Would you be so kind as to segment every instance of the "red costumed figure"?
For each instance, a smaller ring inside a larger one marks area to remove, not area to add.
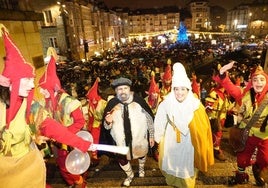
[[[160,94],[160,90],[157,83],[156,84],[155,78],[155,74],[152,70],[151,77],[151,79],[149,88],[148,92],[146,92],[148,95],[148,97],[146,97],[146,101],[150,107],[154,114],[156,113],[157,109],[158,106],[161,101]]]
[[[162,80],[162,86],[160,90],[161,101],[162,100],[163,100],[167,94],[171,91],[172,73],[171,66],[171,61],[172,60],[168,59],[166,69],[165,67],[165,71],[161,78]]]
[[[198,83],[197,81],[197,77],[193,72],[192,77],[192,83],[191,84],[193,93],[195,93],[200,100],[201,97],[201,91],[200,87],[202,80],[200,79]]]
[[[59,142],[75,147],[84,152],[88,150],[92,144],[88,141],[86,141],[72,133],[68,129],[58,122],[51,118],[50,114],[47,112],[39,102],[33,100],[33,98],[35,71],[34,67],[26,61],[19,50],[10,38],[6,28],[0,23],[0,34],[3,38],[6,52],[5,63],[4,69],[2,73],[4,77],[8,78],[11,86],[5,87],[0,86],[1,93],[0,98],[0,112],[1,116],[0,125],[0,179],[1,185],[11,188],[26,187],[34,187],[42,188],[46,187],[46,174],[45,163],[40,151],[36,147],[34,141],[40,139],[46,139],[50,138]]]
[[[71,132],[75,134],[83,128],[85,124],[85,120],[82,111],[82,106],[80,101],[66,93],[61,87],[60,81],[56,73],[56,64],[55,60],[52,55],[51,58],[47,66],[47,68],[44,74],[39,81],[40,92],[44,95],[45,99],[45,105],[46,109],[53,117],[57,121],[64,125]],[[86,187],[86,182],[84,179],[83,174],[79,175],[75,175],[68,172],[65,165],[65,161],[70,149],[67,145],[58,143],[54,143],[57,149],[56,160],[62,176],[69,186],[70,185],[76,187]]]
[[[235,62],[233,61],[225,65],[219,70],[219,75],[213,77],[213,79],[222,85],[226,90],[236,101],[239,106],[237,113],[237,127],[242,128],[250,125],[248,138],[243,149],[237,151],[236,145],[235,143],[236,139],[246,139],[242,136],[237,136],[237,134],[231,134],[234,129],[230,129],[230,134],[229,136],[230,144],[236,152],[237,162],[237,170],[234,176],[229,183],[243,184],[249,182],[249,176],[245,168],[252,166],[253,173],[257,186],[264,187],[266,183],[268,183],[268,131],[267,127],[268,121],[268,108],[267,104],[268,100],[268,76],[260,65],[256,65],[251,72],[250,79],[246,87],[242,89],[234,84],[233,83],[230,78],[228,72],[233,66]],[[252,155],[256,155],[253,163],[252,159]]]
[[[154,115],[156,114],[158,106],[162,100],[160,96],[160,90],[155,80],[155,75],[153,71],[151,74],[151,79],[150,83],[149,90],[148,92],[145,92],[149,95],[145,99],[152,111]],[[159,155],[158,148],[158,144],[155,143],[154,147],[152,149],[152,154],[155,160],[158,161]]]
[[[86,96],[88,100],[88,123],[87,127],[89,132],[91,132],[93,139],[93,143],[95,144],[99,144],[100,131],[100,127],[103,116],[104,109],[106,105],[106,101],[103,99],[101,97],[98,93],[98,84],[100,80],[98,77],[95,81],[93,86],[91,87],[86,95]],[[93,165],[97,165],[99,161],[97,153],[97,151],[94,151],[90,154],[92,154],[92,160]]]
[[[206,111],[209,117],[211,125],[213,140],[214,153],[214,157],[221,161],[225,161],[227,159],[226,158],[221,148],[221,142],[223,134],[222,129],[223,131],[225,120],[226,120],[226,116],[232,104],[230,100],[229,101],[229,96],[226,92],[224,88],[218,85],[211,89],[211,90],[208,95],[205,99],[205,103]]]

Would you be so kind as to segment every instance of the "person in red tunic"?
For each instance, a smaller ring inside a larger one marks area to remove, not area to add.
[[[267,178],[268,170],[268,131],[267,127],[268,115],[268,108],[265,102],[263,105],[264,101],[268,100],[268,76],[260,65],[256,65],[252,69],[249,81],[245,88],[241,89],[242,88],[236,86],[231,80],[229,76],[228,72],[233,66],[235,62],[231,60],[231,62],[224,66],[219,70],[219,74],[214,76],[213,79],[218,82],[221,86],[225,88],[228,93],[234,98],[239,106],[237,113],[237,126],[240,128],[246,127],[257,111],[263,106],[264,108],[260,113],[254,122],[249,131],[249,135],[246,141],[244,149],[236,152],[237,162],[237,170],[234,176],[229,183],[234,184],[244,184],[249,182],[249,176],[246,171],[246,167],[252,166],[253,173],[257,186],[263,187],[268,182]],[[230,136],[230,142],[231,146],[234,146],[233,141]],[[256,159],[252,162],[252,156],[255,155]],[[243,140],[243,137],[238,137]],[[237,149],[233,147],[234,151]]]
[[[158,106],[162,100],[160,96],[160,90],[158,85],[155,80],[155,73],[152,71],[151,75],[151,79],[149,89],[146,93],[149,95],[145,98],[145,100],[148,104],[152,111],[154,115],[156,114],[158,107]],[[159,156],[158,145],[159,144],[155,144],[153,148],[151,149],[152,151],[152,155],[155,160],[158,161]]]
[[[210,121],[213,139],[214,157],[219,160],[222,161],[228,160],[225,156],[221,147],[221,140],[222,142],[224,124],[226,119],[226,116],[228,112],[231,105],[231,100],[230,102],[229,97],[224,88],[219,85],[215,85],[209,92],[208,95],[205,99],[205,103],[206,111],[209,117]]]
[[[71,132],[75,134],[82,129],[85,125],[85,119],[83,115],[81,102],[77,99],[73,97],[68,94],[61,88],[61,84],[56,72],[56,64],[55,60],[52,55],[48,64],[45,72],[39,81],[40,93],[44,94],[45,100],[45,104],[46,110],[50,112],[51,116],[57,121],[64,125]],[[57,163],[62,176],[68,185],[76,187],[82,188],[86,187],[86,182],[84,179],[83,174],[72,174],[66,169],[65,162],[66,158],[70,152],[70,148],[66,144],[54,143],[57,149],[56,160]]]
[[[35,71],[34,67],[26,61],[19,50],[10,38],[7,29],[0,23],[0,34],[3,38],[6,53],[4,70],[3,70],[2,74],[5,78],[1,77],[1,85],[10,87],[4,87],[0,86],[1,93],[0,98],[0,150],[0,184],[10,188],[27,187],[35,187],[42,188],[49,187],[46,183],[46,170],[43,157],[34,142],[39,139],[52,139],[79,149],[80,151],[85,152],[89,150],[93,144],[90,142],[82,139],[74,134],[61,124],[53,119],[46,111],[41,104],[33,100],[33,98]],[[9,84],[6,82],[8,78]]]
[[[162,83],[162,87],[160,88],[160,92],[161,100],[163,100],[167,94],[171,91],[172,74],[171,65],[171,61],[172,60],[168,59],[164,74],[161,77]]]
[[[101,97],[98,93],[98,84],[100,80],[100,78],[97,78],[94,83],[92,87],[89,90],[86,95],[88,103],[88,118],[87,127],[88,131],[92,134],[94,144],[99,144],[100,130],[100,128],[103,116],[104,108],[106,107],[106,103],[108,103],[103,99]],[[92,153],[91,151],[91,161],[94,166],[98,165],[99,161],[98,155],[97,151],[93,151]]]

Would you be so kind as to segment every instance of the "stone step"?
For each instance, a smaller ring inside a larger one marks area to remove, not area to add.
[[[98,166],[89,168],[87,177],[88,187],[92,188],[97,187],[121,187],[122,182],[126,177],[125,173],[123,172],[116,161],[103,155]],[[196,181],[196,188],[217,187],[228,187],[228,179],[233,176],[236,168],[236,163],[228,162],[217,162],[205,173],[200,172]],[[138,162],[139,161],[135,160],[131,162],[133,170],[135,174],[131,187],[153,187],[157,187],[161,188],[172,187],[166,185],[165,179],[162,175],[158,167],[158,163],[152,158],[148,156],[145,168],[145,178],[139,178],[137,173],[138,171]],[[51,164],[55,170],[53,170],[54,174],[52,178],[48,178],[48,182],[55,188],[64,188],[65,183],[55,165],[56,164],[52,162]],[[254,187],[254,179],[251,173],[250,176],[250,183],[246,185],[237,185],[234,187]]]
[[[208,172],[204,173],[200,172],[196,181],[196,188],[225,188],[229,187],[228,182],[229,178],[234,175],[234,171],[236,171],[236,160],[235,153],[231,149],[228,142],[228,133],[225,129],[223,133],[222,146],[227,159],[225,162],[215,160],[215,164],[209,168]],[[98,166],[94,167],[90,166],[87,172],[88,172],[87,181],[88,183],[87,188],[112,188],[121,187],[121,183],[122,183],[126,176],[119,166],[117,162],[113,159],[103,155]],[[164,187],[162,188],[172,187],[166,185],[165,180],[160,171],[158,167],[158,164],[152,157],[148,156],[145,166],[145,172],[146,174],[144,178],[140,178],[136,175],[132,182],[131,187],[147,188]],[[53,158],[48,161],[50,168],[47,169],[51,172],[51,177],[47,178],[49,183],[55,188],[67,188],[67,187],[64,181],[61,177],[59,172],[56,166]],[[250,176],[249,183],[242,185],[235,185],[234,188],[255,188],[255,181],[252,173],[251,168],[247,168],[247,172]],[[138,169],[138,160],[131,161],[134,172],[137,173]]]

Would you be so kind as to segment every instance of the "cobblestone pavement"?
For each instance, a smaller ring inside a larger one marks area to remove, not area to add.
[[[228,130],[224,130],[224,135],[222,143],[222,147],[227,158],[224,162],[216,160],[214,165],[210,168],[208,172],[204,174],[200,172],[196,183],[196,188],[213,188],[230,187],[228,184],[228,179],[233,176],[236,169],[236,164],[235,155],[230,148],[228,142]],[[90,167],[87,172],[87,188],[104,187],[121,187],[121,184],[125,177],[125,175],[116,162],[106,156],[102,156],[99,165],[95,167]],[[166,185],[165,180],[160,171],[157,163],[152,157],[148,156],[145,168],[145,173],[146,173],[144,178],[139,178],[136,174],[132,183],[130,187],[140,187],[138,188],[147,187],[159,187],[157,188],[166,187],[171,187]],[[52,159],[48,162],[50,172],[52,172],[48,178],[48,183],[54,188],[66,188],[68,187],[63,180],[60,175],[55,164]],[[255,183],[251,168],[246,169],[250,176],[249,184],[239,185],[235,185],[231,187],[240,188],[258,187],[254,185]],[[134,160],[132,163],[134,172],[137,172],[138,168],[138,162]],[[267,184],[265,187],[268,188]]]

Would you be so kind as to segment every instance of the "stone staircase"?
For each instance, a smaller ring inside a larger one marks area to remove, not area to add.
[[[222,146],[224,150],[227,160],[223,162],[221,161],[215,160],[215,164],[210,168],[207,173],[199,173],[196,183],[196,188],[214,188],[229,187],[228,182],[229,178],[234,175],[234,171],[236,170],[236,161],[235,156],[228,144],[227,135],[225,131],[224,139],[222,141]],[[126,176],[119,166],[117,162],[112,158],[110,158],[105,155],[103,155],[98,166],[94,167],[90,166],[87,172],[87,188],[112,188],[121,187],[121,185]],[[161,188],[172,187],[166,185],[165,180],[160,171],[158,167],[158,164],[152,157],[148,156],[145,166],[145,178],[139,178],[137,174],[138,170],[138,161],[134,160],[131,162],[133,170],[136,173],[132,183],[131,182],[131,187],[138,187],[140,188],[145,187],[150,188],[156,187]],[[64,181],[61,177],[59,172],[55,164],[54,159],[50,159],[48,162],[48,167],[49,175],[47,179],[49,184],[54,188],[67,188],[67,187]],[[251,188],[258,187],[254,185],[255,183],[251,168],[248,168],[247,171],[250,176],[249,184],[237,185],[232,187],[239,188]],[[267,184],[265,188],[268,188]]]
[[[121,183],[122,183],[126,176],[117,163],[117,162],[112,159],[110,159],[106,156],[102,156],[100,163],[97,167],[90,167],[87,176],[88,188],[121,187]],[[197,179],[196,186],[197,188],[216,187],[228,187],[228,179],[232,176],[236,166],[236,163],[226,162],[216,162],[209,170],[206,174],[200,173]],[[137,174],[138,170],[138,161],[132,161],[132,167],[135,174],[131,187],[140,187],[138,188],[147,187],[164,187],[172,187],[166,185],[165,180],[160,171],[157,162],[152,158],[148,156],[145,168],[145,172],[146,174],[144,178],[139,178]],[[51,169],[54,169],[54,176],[48,177],[48,181],[53,188],[65,188],[67,187],[55,165],[55,163],[51,163]],[[245,185],[237,185],[234,187],[244,187],[242,188],[250,187],[254,187],[254,178],[249,170],[250,180],[249,184]]]
[[[94,171],[90,171],[88,180],[89,185],[93,185],[93,184],[97,187],[104,187],[108,185],[112,187],[120,187],[122,182],[126,177],[125,173],[122,171],[118,164],[115,160],[110,160],[105,156],[103,156],[101,161],[102,161],[100,165],[96,168],[91,170],[95,170]],[[159,186],[166,187],[166,185],[165,180],[160,171],[157,163],[153,158],[149,157],[148,156],[145,168],[145,177],[143,178],[139,178],[138,175],[138,161],[134,160],[131,162],[133,170],[135,174],[135,176],[132,183],[131,182],[131,186],[137,187],[146,186]]]

